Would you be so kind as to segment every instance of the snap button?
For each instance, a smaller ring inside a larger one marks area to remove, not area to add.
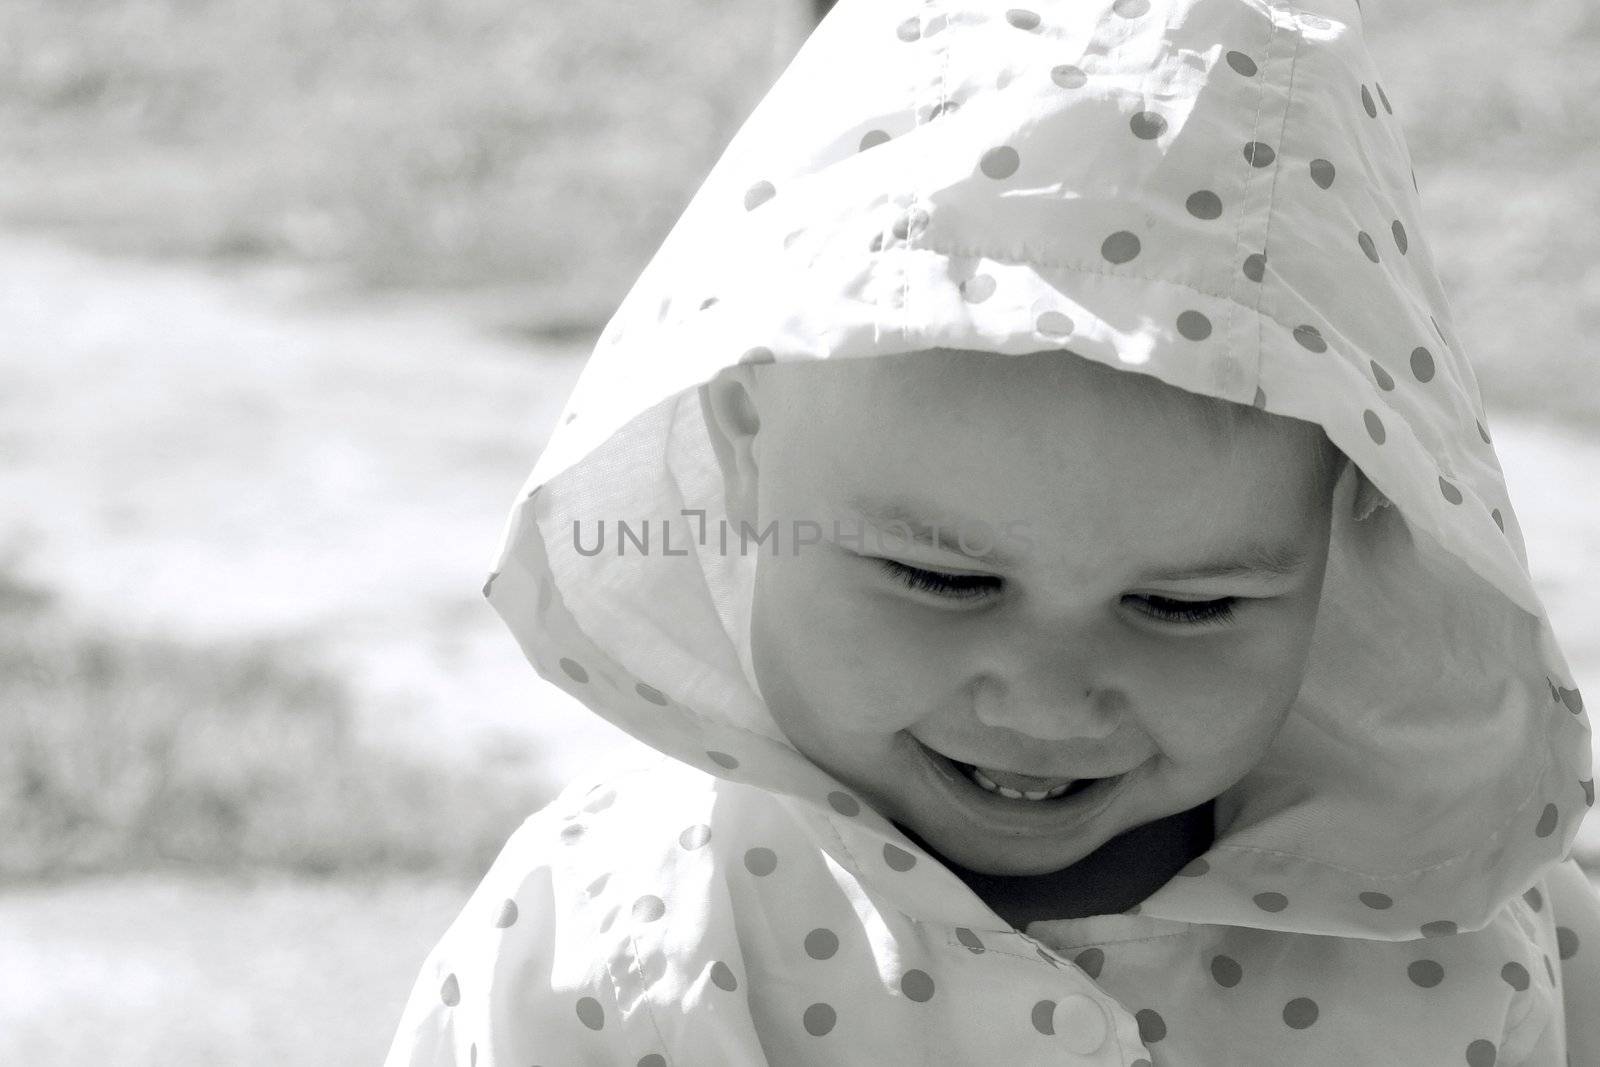
[[[1054,1031],[1067,1049],[1079,1055],[1093,1054],[1103,1046],[1108,1035],[1109,1027],[1105,1012],[1094,1000],[1083,994],[1070,994],[1059,1001],[1054,1012]]]

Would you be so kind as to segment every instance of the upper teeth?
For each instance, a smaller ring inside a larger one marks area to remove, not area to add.
[[[1034,791],[1020,791],[1010,787],[997,784],[984,774],[981,769],[973,768],[971,776],[975,782],[985,789],[1011,799],[1026,799],[1036,801],[1060,796],[1071,786],[1071,782],[1064,782],[1044,790]]]

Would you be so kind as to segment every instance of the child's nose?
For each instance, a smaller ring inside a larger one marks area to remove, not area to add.
[[[1103,684],[1104,660],[1092,649],[1072,650],[1053,645],[1007,656],[1000,662],[994,662],[973,681],[972,694],[975,717],[985,725],[1004,728],[1044,741],[1106,738],[1115,732],[1126,711],[1126,698],[1120,689]]]

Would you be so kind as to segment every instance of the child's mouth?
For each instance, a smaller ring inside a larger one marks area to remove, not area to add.
[[[951,760],[953,764],[972,782],[988,792],[1010,799],[1041,802],[1075,794],[1091,786],[1101,779],[1091,778],[1051,781]]]

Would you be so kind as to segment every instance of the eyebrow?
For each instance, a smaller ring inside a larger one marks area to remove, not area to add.
[[[999,548],[997,543],[1006,539],[1004,523],[985,523],[967,516],[948,514],[937,522],[923,517],[938,510],[907,498],[875,499],[852,494],[845,503],[875,527],[903,523],[914,543],[1004,567],[1015,567],[1018,561]],[[1177,582],[1210,579],[1289,576],[1302,570],[1310,555],[1301,547],[1251,541],[1210,558],[1176,566],[1156,568],[1141,575],[1142,582]],[[973,547],[991,547],[987,554],[969,551],[962,547],[956,530],[972,531],[967,538]]]

